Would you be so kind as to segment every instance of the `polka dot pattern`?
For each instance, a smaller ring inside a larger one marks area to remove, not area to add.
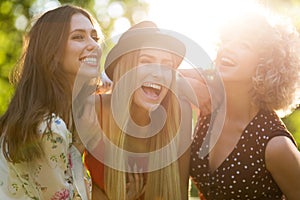
[[[208,146],[200,147],[209,128],[210,117],[204,117],[199,119],[196,127],[192,145],[190,174],[193,181],[199,190],[205,197],[208,200],[223,200],[240,199],[244,200],[251,199],[271,199],[273,200],[282,198],[282,192],[272,177],[270,173],[266,168],[265,161],[265,151],[266,145],[271,138],[282,135],[289,137],[293,140],[293,138],[275,112],[265,111],[261,110],[248,125],[243,132],[237,144],[234,149],[224,161],[214,172],[210,172],[209,165],[208,156],[203,157],[199,157],[199,151],[205,150],[202,148],[208,148]]]

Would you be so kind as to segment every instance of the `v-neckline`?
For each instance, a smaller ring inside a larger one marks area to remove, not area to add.
[[[224,165],[227,160],[229,160],[238,148],[239,145],[240,147],[241,139],[243,136],[243,140],[247,138],[246,132],[249,128],[250,125],[254,124],[254,123],[261,112],[261,110],[260,109],[257,113],[249,122],[245,127],[240,136],[237,143],[235,145],[233,149],[223,160],[220,164],[219,166],[218,166],[213,170],[212,171],[210,166],[209,159],[209,154],[210,156],[209,152],[205,157],[207,164],[208,168],[208,172],[212,175],[216,174],[220,168]]]

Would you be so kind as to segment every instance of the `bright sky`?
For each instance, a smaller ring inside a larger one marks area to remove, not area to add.
[[[175,31],[185,35],[201,45],[201,47],[205,49],[209,55],[213,56],[214,54],[212,43],[216,37],[217,29],[221,22],[235,13],[236,14],[244,12],[245,10],[257,7],[253,0],[183,0],[185,1],[177,0],[150,0],[146,1],[150,4],[149,18],[157,23],[159,27]]]

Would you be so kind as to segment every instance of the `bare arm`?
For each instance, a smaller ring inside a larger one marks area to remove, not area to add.
[[[270,140],[267,146],[266,151],[266,167],[271,173],[276,182],[288,200],[300,200],[300,192],[299,188],[300,184],[300,153],[296,147],[290,139],[284,136],[279,136]]]
[[[179,69],[179,74],[180,74],[178,82],[179,93],[184,96],[188,98],[189,102],[195,107],[200,110],[200,115],[204,116],[210,114],[212,110],[218,107],[224,98],[224,91],[222,82],[217,73],[211,70],[200,71],[199,69]]]

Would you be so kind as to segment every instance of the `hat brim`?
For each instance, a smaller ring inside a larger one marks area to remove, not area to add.
[[[183,59],[186,51],[185,46],[181,41],[172,36],[158,32],[154,32],[150,31],[150,32],[145,31],[141,34],[135,34],[132,36],[124,38],[120,41],[111,49],[106,58],[104,68],[105,66],[105,72],[110,79],[113,80],[113,73],[118,59],[122,56],[130,52],[142,49],[148,48],[166,51],[172,53],[178,57],[176,64],[176,68],[179,66]]]

